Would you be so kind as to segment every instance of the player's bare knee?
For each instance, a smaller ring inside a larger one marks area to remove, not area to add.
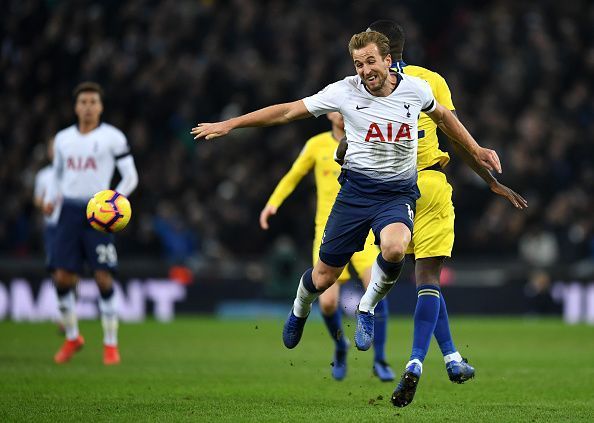
[[[404,258],[408,242],[407,244],[402,240],[392,240],[381,244],[381,250],[383,258],[388,261],[393,263],[400,262]]]
[[[67,271],[63,269],[57,269],[54,274],[55,285],[59,288],[64,289],[71,288],[75,286],[77,281],[77,275],[71,272]]]
[[[106,271],[99,270],[95,272],[95,279],[98,286],[101,291],[106,291],[112,288],[113,280],[111,275],[112,274],[107,271]]]
[[[333,301],[329,301],[323,302],[325,301],[319,301],[319,305],[321,313],[326,316],[327,316],[331,315],[335,313],[337,309],[337,304]]]

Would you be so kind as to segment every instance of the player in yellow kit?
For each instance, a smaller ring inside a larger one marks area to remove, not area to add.
[[[343,118],[339,112],[333,112],[326,115],[332,124],[332,130],[315,136],[309,139],[288,173],[280,181],[260,215],[260,224],[263,229],[268,229],[268,218],[276,213],[278,208],[291,193],[305,175],[314,169],[317,194],[317,210],[315,220],[315,237],[313,245],[313,263],[317,262],[324,229],[340,187],[337,179],[341,170],[340,166],[335,162],[333,156],[339,142],[345,135]],[[325,322],[331,336],[335,343],[335,352],[332,370],[332,376],[337,380],[342,380],[346,375],[346,353],[349,345],[342,329],[341,314],[338,309],[339,295],[339,284],[335,284],[319,297],[320,308]],[[385,346],[387,327],[387,303],[384,298],[375,309],[374,363],[372,372],[383,381],[392,381],[395,375],[385,360]],[[349,261],[366,288],[369,283],[372,265],[378,256],[379,250],[370,231],[363,251],[356,252]],[[347,267],[337,281],[343,283],[351,279]]]
[[[448,153],[439,149],[436,124],[427,114],[421,113],[418,125],[418,157],[417,161],[418,177],[417,182],[421,195],[417,201],[413,236],[406,253],[415,255],[415,274],[419,300],[424,295],[433,295],[433,291],[439,292],[439,286],[441,267],[446,257],[451,257],[454,240],[454,207],[452,201],[452,189],[443,170],[450,160]],[[413,399],[422,370],[422,364],[431,340],[431,333],[435,336],[444,357],[447,372],[451,381],[462,384],[474,376],[474,368],[463,359],[455,347],[450,331],[446,306],[443,295],[439,295],[440,303],[438,314],[429,317],[427,312],[418,301],[415,313],[415,329],[411,356],[401,380],[394,392],[392,399],[393,404],[400,407],[408,405]],[[450,90],[445,80],[437,73],[419,66],[407,65],[402,59],[405,38],[403,28],[393,21],[381,20],[371,24],[368,29],[385,34],[390,41],[393,71],[421,78],[428,82],[437,102],[455,112]],[[452,140],[451,144],[457,153],[489,186],[493,192],[506,198],[519,210],[527,206],[526,200],[509,188],[501,184],[464,149]]]

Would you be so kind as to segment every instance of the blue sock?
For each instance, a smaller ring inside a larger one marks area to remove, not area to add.
[[[414,331],[413,346],[410,360],[418,359],[422,362],[427,354],[432,336],[435,329],[440,307],[440,287],[433,285],[422,285],[417,288],[417,293],[418,297],[414,317]]]
[[[444,356],[456,352],[456,348],[453,341],[450,330],[449,321],[445,300],[442,293],[440,296],[440,306],[438,318],[436,326],[435,325],[434,335]]]
[[[324,320],[327,328],[331,337],[335,343],[336,348],[343,350],[347,348],[346,340],[342,328],[342,317],[340,311],[335,311],[333,314],[329,315],[322,314]]]
[[[374,334],[373,347],[374,345],[374,361],[385,361],[385,346],[387,334],[388,312],[387,298],[383,298],[377,305],[375,309]]]

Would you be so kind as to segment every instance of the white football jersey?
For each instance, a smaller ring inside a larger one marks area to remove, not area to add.
[[[96,193],[102,190],[109,189],[114,172],[116,161],[131,154],[129,148],[126,137],[120,130],[109,124],[101,123],[98,127],[86,134],[81,134],[75,124],[59,132],[55,138],[53,163],[60,192],[64,198],[88,201]]]
[[[34,197],[37,198],[45,199],[46,194],[50,186],[54,181],[54,171],[52,165],[48,165],[38,171],[35,177],[34,192]],[[53,225],[57,224],[59,218],[61,207],[61,202],[59,202],[55,205],[53,213],[48,216],[44,215],[44,221],[46,225]]]
[[[390,95],[383,97],[374,96],[366,90],[359,76],[351,76],[329,85],[317,94],[303,99],[307,110],[316,117],[336,110],[343,115],[348,146],[343,168],[357,172],[371,178],[387,182],[409,180],[416,177],[417,148],[418,140],[418,118],[421,111],[426,113],[435,110],[436,104],[433,94],[429,85],[421,79],[405,75],[395,74],[399,81],[396,88]]]

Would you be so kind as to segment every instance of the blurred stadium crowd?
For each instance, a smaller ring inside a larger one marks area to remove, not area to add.
[[[310,136],[330,128],[326,119],[311,119],[283,127],[239,131],[227,138],[195,145],[188,131],[196,122],[217,120],[277,102],[291,101],[316,92],[328,83],[354,73],[346,46],[351,35],[379,17],[401,21],[407,32],[404,61],[435,69],[448,80],[459,116],[481,144],[498,150],[505,170],[500,179],[529,199],[530,208],[521,213],[496,196],[454,157],[447,171],[453,187],[457,218],[455,255],[522,257],[533,264],[549,265],[558,261],[594,260],[594,5],[586,0],[566,2],[498,0],[475,6],[462,2],[386,2],[211,0],[118,1],[10,0],[4,3],[1,21],[0,70],[0,182],[4,204],[0,209],[0,249],[2,257],[41,255],[41,218],[32,205],[32,186],[35,172],[46,163],[45,142],[53,133],[74,122],[71,91],[78,82],[91,79],[102,84],[106,92],[104,120],[125,130],[140,174],[139,188],[132,196],[133,220],[118,239],[120,255],[163,256],[175,263],[194,257],[217,258],[260,256],[288,237],[305,258],[309,257],[313,230],[313,183],[309,179],[280,210],[268,232],[260,231],[257,217],[272,190]]]

